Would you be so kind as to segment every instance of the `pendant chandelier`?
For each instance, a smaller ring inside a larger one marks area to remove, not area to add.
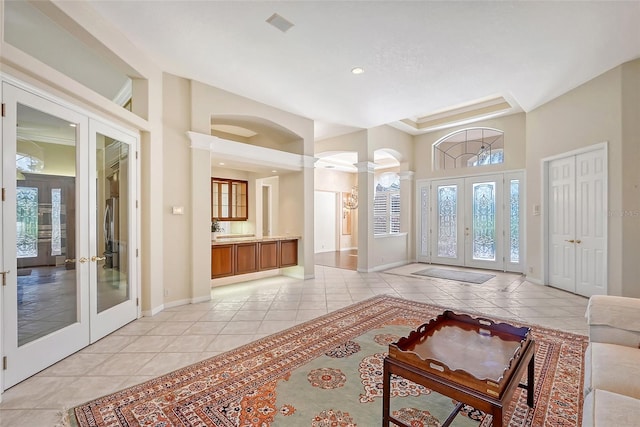
[[[344,207],[352,210],[358,208],[358,188],[357,186],[353,186],[350,193],[347,196],[344,200]]]

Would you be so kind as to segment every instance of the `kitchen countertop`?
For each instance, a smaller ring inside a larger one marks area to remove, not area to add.
[[[247,243],[266,242],[270,241],[293,240],[299,240],[301,236],[286,235],[284,236],[266,236],[262,237],[250,236],[227,236],[229,237],[220,236],[215,240],[210,241],[212,245],[221,245],[237,243]]]

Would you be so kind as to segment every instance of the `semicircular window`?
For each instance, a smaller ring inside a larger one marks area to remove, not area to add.
[[[438,140],[433,146],[434,169],[436,170],[472,167],[494,164],[504,163],[504,132],[496,129],[488,128],[468,128],[462,130],[456,131]]]

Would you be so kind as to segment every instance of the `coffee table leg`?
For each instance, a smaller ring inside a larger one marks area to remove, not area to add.
[[[389,423],[390,401],[390,376],[388,364],[386,357],[383,363],[383,414],[382,427],[388,427]]]
[[[527,405],[532,408],[534,407],[534,381],[535,359],[535,351],[529,363],[528,368],[527,392]]]
[[[492,423],[493,427],[502,427],[503,423],[503,414],[502,407],[495,406],[494,405],[492,414],[493,418]]]

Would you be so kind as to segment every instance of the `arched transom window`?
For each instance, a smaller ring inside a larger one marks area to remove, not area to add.
[[[491,164],[503,163],[504,159],[504,133],[500,130],[489,128],[469,128],[454,132],[442,138],[435,143],[433,147],[433,157],[434,161],[433,166],[435,170],[463,168],[479,166]]]

